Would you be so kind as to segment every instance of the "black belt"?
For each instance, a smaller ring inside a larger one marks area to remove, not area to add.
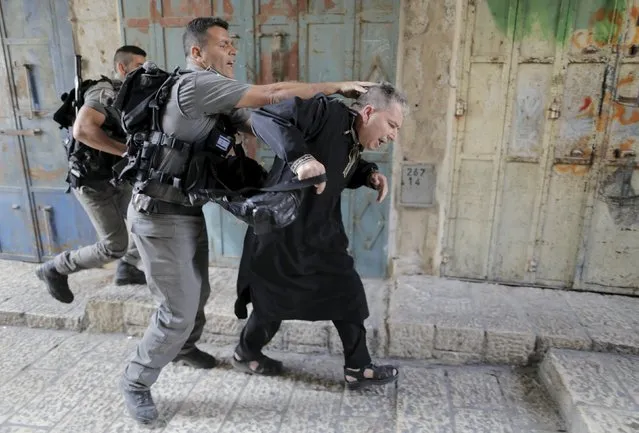
[[[153,205],[149,212],[155,214],[161,214],[193,216],[199,216],[203,215],[202,207],[196,206],[197,207],[189,206],[182,206],[182,205],[155,200]]]

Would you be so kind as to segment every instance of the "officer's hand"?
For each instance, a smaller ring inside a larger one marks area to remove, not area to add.
[[[378,191],[378,195],[377,200],[378,203],[383,201],[387,194],[388,190],[388,185],[386,176],[378,172],[374,172],[374,173],[370,175],[370,179],[369,179],[371,186]]]
[[[348,81],[346,82],[341,82],[337,83],[338,88],[337,93],[344,96],[348,98],[356,98],[360,95],[367,92],[369,87],[377,84],[373,82],[361,81]]]
[[[323,164],[316,160],[311,160],[306,162],[299,167],[296,172],[299,179],[302,180],[325,174],[326,170]],[[321,194],[324,190],[327,182],[323,182],[315,185],[317,194]]]

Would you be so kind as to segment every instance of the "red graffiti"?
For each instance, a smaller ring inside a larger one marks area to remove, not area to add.
[[[584,101],[583,105],[580,107],[579,111],[582,112],[588,108],[592,103],[592,98],[588,96],[588,97],[585,98]]]

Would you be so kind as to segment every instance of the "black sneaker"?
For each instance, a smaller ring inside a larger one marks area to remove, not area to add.
[[[37,267],[35,272],[37,277],[45,283],[48,291],[55,299],[63,303],[70,303],[74,301],[74,296],[69,287],[68,282],[68,276],[59,273],[56,269],[53,261],[48,261]]]
[[[151,395],[150,390],[130,390],[121,384],[121,389],[124,399],[125,405],[128,411],[133,418],[140,423],[145,424],[152,424],[158,417],[158,411]]]
[[[217,364],[217,360],[211,355],[207,353],[202,351],[195,347],[195,348],[184,354],[179,354],[172,362],[177,364],[199,369],[210,369],[214,368]]]
[[[124,285],[137,284],[142,285],[146,284],[146,280],[144,272],[139,270],[134,266],[121,260],[118,263],[114,280],[115,284],[119,286]]]

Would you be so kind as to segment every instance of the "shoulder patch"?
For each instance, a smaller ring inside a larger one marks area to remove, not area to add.
[[[103,106],[107,107],[112,105],[115,99],[116,95],[116,93],[114,89],[110,88],[105,88],[101,90],[100,94],[99,101]]]

